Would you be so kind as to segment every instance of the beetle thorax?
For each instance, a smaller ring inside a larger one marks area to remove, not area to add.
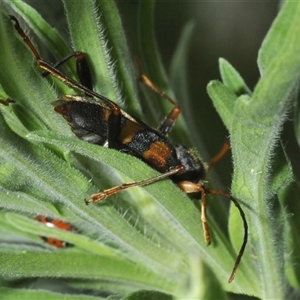
[[[179,163],[185,167],[185,171],[179,174],[174,175],[172,179],[175,183],[182,181],[188,181],[192,182],[197,183],[205,179],[206,175],[206,169],[204,164],[201,160],[196,153],[196,152],[191,149],[189,149],[182,145],[176,145],[175,149]]]

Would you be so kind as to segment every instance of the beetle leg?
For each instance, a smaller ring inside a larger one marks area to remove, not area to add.
[[[131,182],[133,183],[125,183],[121,185],[117,186],[111,188],[95,194],[91,195],[90,199],[86,199],[85,202],[86,204],[93,203],[91,202],[96,203],[107,198],[108,197],[122,191],[126,190],[130,188],[142,186],[150,184],[154,182],[159,181],[163,179],[184,171],[185,167],[181,165],[180,165],[170,171],[151,178],[146,179],[141,181]]]
[[[175,124],[177,119],[181,112],[181,110],[179,104],[171,98],[163,91],[156,86],[143,72],[142,70],[140,61],[137,58],[137,63],[139,70],[139,78],[142,83],[153,91],[161,97],[165,99],[171,103],[174,107],[173,108],[165,118],[162,122],[158,129],[162,134],[167,135],[172,129]]]
[[[209,170],[224,157],[229,150],[230,149],[230,145],[229,141],[226,140],[223,145],[220,151],[209,161],[207,170]]]

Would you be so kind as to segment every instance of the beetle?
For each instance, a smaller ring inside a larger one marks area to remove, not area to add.
[[[85,200],[86,204],[98,202],[114,194],[133,187],[147,185],[169,177],[180,189],[192,197],[200,200],[201,210],[201,220],[203,228],[205,241],[209,245],[211,241],[206,214],[206,194],[213,194],[220,195],[232,201],[239,211],[243,221],[244,231],[244,239],[228,281],[231,282],[234,278],[248,240],[248,227],[245,215],[237,200],[233,198],[230,194],[220,190],[210,189],[204,186],[207,170],[225,154],[229,148],[228,144],[224,146],[220,154],[215,157],[208,166],[203,163],[194,150],[189,149],[183,145],[173,145],[168,138],[168,134],[172,129],[181,111],[179,105],[159,88],[140,70],[140,81],[163,98],[172,104],[173,108],[157,129],[151,127],[140,120],[131,116],[124,111],[115,103],[104,96],[93,91],[90,68],[84,53],[75,51],[57,63],[53,65],[42,59],[37,50],[26,35],[15,17],[10,16],[16,30],[20,36],[29,48],[36,60],[38,67],[45,71],[44,76],[51,75],[59,79],[68,85],[84,93],[83,95],[65,95],[53,103],[55,111],[63,116],[69,124],[76,135],[82,140],[119,151],[137,157],[162,174],[153,177],[130,183],[126,183],[94,194]],[[77,82],[63,73],[57,68],[72,57],[75,57],[79,81]]]
[[[74,231],[74,228],[68,223],[61,220],[48,217],[41,215],[36,215],[34,219],[44,224],[48,227],[54,228],[58,228],[62,230],[70,231]],[[55,238],[43,236],[40,236],[42,240],[43,240],[47,243],[57,248],[63,248],[67,246],[68,246],[72,245],[66,242]]]

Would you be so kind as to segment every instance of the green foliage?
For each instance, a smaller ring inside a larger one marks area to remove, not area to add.
[[[283,124],[297,94],[299,79],[300,58],[299,54],[300,46],[300,39],[299,35],[300,25],[297,15],[300,11],[299,3],[286,3],[282,9],[265,39],[259,53],[259,65],[261,73],[261,77],[252,95],[239,75],[229,64],[222,60],[220,62],[224,84],[217,82],[209,83],[208,91],[215,105],[231,135],[234,170],[232,189],[233,195],[248,206],[248,218],[250,226],[252,254],[255,258],[262,286],[262,298],[285,298],[288,284],[284,271],[285,262],[284,225],[287,217],[277,197],[278,192],[287,186],[293,179],[291,167],[285,156],[283,148],[279,140]],[[244,91],[240,97],[240,91]]]
[[[249,226],[250,240],[235,279],[231,284],[227,282],[242,240],[242,223],[235,207],[231,209],[228,221],[230,240],[226,231],[217,227],[218,212],[208,218],[214,241],[209,248],[204,244],[198,208],[169,180],[125,191],[96,205],[85,206],[84,201],[90,194],[121,183],[139,180],[157,175],[155,171],[134,157],[78,140],[63,119],[53,111],[51,103],[63,95],[77,93],[56,79],[42,77],[30,51],[14,30],[8,14],[24,19],[22,26],[29,27],[57,61],[71,52],[59,32],[49,26],[34,9],[21,1],[1,1],[0,36],[1,45],[0,68],[0,94],[2,99],[11,98],[17,102],[8,106],[0,105],[0,245],[1,295],[6,299],[71,299],[105,298],[110,299],[233,299],[242,291],[249,296],[238,295],[239,299],[251,299],[251,295],[261,298],[285,298],[289,285],[293,286],[295,298],[299,295],[299,258],[291,254],[291,261],[285,262],[287,250],[291,253],[298,249],[297,229],[298,223],[290,216],[298,209],[291,197],[296,201],[299,191],[293,180],[292,170],[280,141],[281,128],[294,100],[299,81],[300,51],[300,3],[286,3],[268,33],[259,54],[260,80],[252,92],[236,70],[225,59],[220,59],[220,70],[223,82],[214,81],[208,84],[208,93],[230,133],[234,168],[232,192],[245,211]],[[92,66],[95,90],[122,106],[125,102],[128,112],[156,122],[157,111],[169,111],[170,107],[163,102],[150,100],[139,103],[136,76],[119,15],[113,1],[79,1],[63,0],[72,48],[87,53]],[[151,79],[173,97],[173,92],[188,105],[187,73],[177,71],[185,68],[189,42],[192,36],[192,23],[185,27],[172,60],[171,73],[171,85],[177,87],[172,91],[162,64],[154,37],[153,15],[154,1],[140,1],[139,25],[142,66]],[[38,213],[71,223],[77,231],[69,232],[47,227],[33,219]],[[38,235],[54,237],[70,243],[74,246],[58,250],[44,243]],[[175,140],[190,144],[184,121],[180,119],[174,133]],[[72,78],[76,78],[74,65],[70,62],[61,69]],[[146,107],[146,116],[142,116],[140,106]]]

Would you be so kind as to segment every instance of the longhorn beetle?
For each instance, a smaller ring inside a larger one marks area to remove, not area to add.
[[[161,173],[154,177],[135,182],[123,184],[92,195],[85,200],[86,204],[98,202],[112,195],[129,188],[150,184],[168,177],[184,192],[201,201],[201,218],[206,244],[210,244],[210,236],[206,214],[206,194],[220,195],[232,201],[240,212],[244,227],[244,239],[228,281],[231,282],[234,278],[247,243],[248,235],[248,227],[245,215],[239,204],[230,194],[220,190],[205,188],[204,181],[207,171],[228,149],[230,145],[225,145],[220,153],[213,159],[207,168],[195,152],[182,145],[172,145],[167,136],[172,129],[181,111],[179,105],[172,99],[152,83],[150,79],[140,71],[140,79],[142,83],[172,104],[173,108],[156,130],[124,112],[116,103],[93,91],[91,73],[84,53],[75,51],[54,65],[47,62],[41,58],[37,50],[24,32],[16,18],[10,15],[16,30],[31,51],[36,60],[38,67],[45,71],[44,76],[51,74],[70,86],[85,93],[81,96],[74,96],[66,95],[53,103],[55,111],[60,114],[67,120],[73,131],[79,138],[88,142],[115,149],[141,159],[147,164]],[[79,83],[64,74],[57,68],[72,57],[76,58],[76,64],[79,79]],[[8,104],[12,101],[2,102]]]

